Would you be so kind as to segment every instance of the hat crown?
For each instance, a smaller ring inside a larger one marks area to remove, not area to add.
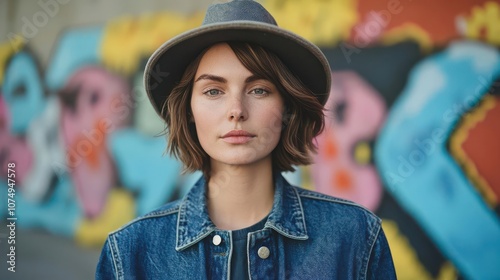
[[[207,10],[204,20],[202,24],[203,25],[233,21],[252,21],[270,24],[277,26],[275,19],[272,16],[262,5],[252,0],[236,0],[229,2],[210,5]]]

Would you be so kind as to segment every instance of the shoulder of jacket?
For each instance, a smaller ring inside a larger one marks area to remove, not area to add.
[[[110,232],[109,235],[115,235],[125,230],[132,225],[143,224],[148,221],[152,219],[157,219],[173,217],[178,213],[182,200],[175,200],[164,205],[144,215],[138,217],[132,220],[114,231]]]
[[[302,201],[304,202],[308,199],[322,203],[327,207],[344,207],[348,209],[359,213],[363,213],[368,218],[376,221],[379,223],[381,222],[380,218],[372,212],[364,207],[354,202],[347,200],[320,193],[316,191],[310,190],[295,186],[292,186],[297,192]]]

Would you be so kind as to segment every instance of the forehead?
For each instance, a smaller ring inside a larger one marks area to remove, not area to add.
[[[234,52],[231,48],[227,43],[218,43],[208,48],[208,49],[203,55],[199,63],[195,78],[199,77],[200,75],[207,74],[223,75],[224,76],[228,75],[233,76],[243,75],[247,76],[253,74],[246,68],[245,68]]]
[[[219,54],[225,54],[227,55],[234,54],[233,50],[231,48],[228,43],[222,42],[221,43],[217,43],[209,47],[208,48],[203,57],[209,56],[213,56]]]
[[[219,43],[214,45],[213,45],[206,50],[202,57],[200,61],[199,67],[207,65],[214,66],[219,64],[223,65],[232,60],[238,60],[234,52],[231,48],[227,43]]]

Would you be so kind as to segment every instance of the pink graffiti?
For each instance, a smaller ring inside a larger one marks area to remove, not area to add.
[[[354,72],[334,72],[332,76],[332,89],[330,97],[326,105],[327,110],[325,131],[316,138],[318,145],[318,153],[315,157],[315,162],[312,166],[312,174],[316,189],[321,192],[356,202],[372,210],[377,209],[382,193],[381,183],[374,166],[368,162],[359,162],[354,155],[354,151],[362,145],[371,156],[370,148],[368,143],[373,142],[385,118],[386,106],[379,93],[376,91]]]
[[[105,204],[108,192],[116,182],[116,175],[114,165],[106,144],[106,140],[113,131],[129,124],[131,117],[131,101],[129,85],[123,78],[96,66],[81,68],[69,79],[59,95],[62,107],[61,122],[63,139],[66,146],[66,157],[71,176],[76,188],[78,198],[87,217],[94,217],[100,214]]]
[[[16,186],[22,189],[22,184],[33,164],[33,153],[28,145],[24,136],[11,134],[9,127],[10,123],[10,114],[7,106],[2,97],[3,96],[0,91],[0,165],[2,168],[2,177],[5,177],[7,169],[7,165],[10,163],[15,163],[16,181]]]

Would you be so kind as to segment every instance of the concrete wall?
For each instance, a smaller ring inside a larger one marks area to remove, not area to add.
[[[145,0],[141,1],[131,0],[37,0],[1,0],[0,5],[0,42],[8,41],[13,37],[13,33],[21,35],[30,42],[30,47],[39,59],[43,67],[47,64],[53,45],[61,31],[67,28],[82,26],[101,25],[112,19],[122,16],[131,15],[137,15],[167,10],[187,14],[206,9],[213,0],[185,0],[181,1],[169,0]]]

